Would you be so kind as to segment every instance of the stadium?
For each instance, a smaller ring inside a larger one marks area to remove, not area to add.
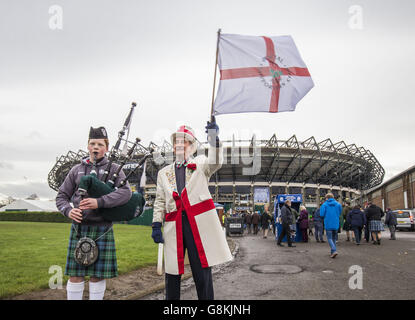
[[[286,140],[278,140],[275,134],[269,140],[257,140],[254,135],[250,140],[229,140],[223,141],[224,164],[210,179],[209,186],[214,201],[225,205],[225,210],[231,207],[236,210],[253,209],[268,202],[272,204],[276,196],[282,194],[298,194],[302,196],[302,202],[309,208],[317,207],[321,198],[327,193],[331,191],[340,202],[347,200],[354,201],[360,197],[362,191],[370,189],[380,184],[384,177],[385,171],[374,155],[368,149],[351,144],[347,145],[344,141],[333,143],[329,138],[319,142],[312,137],[300,142],[295,135]],[[162,145],[157,145],[152,142],[146,147],[140,143],[132,159],[123,169],[126,174],[137,166],[138,161],[153,148],[153,159],[146,164],[146,184],[144,188],[147,205],[151,207],[155,198],[157,174],[160,169],[173,161],[173,146],[165,140]],[[57,190],[72,166],[80,162],[81,158],[88,155],[85,151],[80,150],[76,153],[71,151],[59,158],[49,174],[48,179],[49,186],[53,189]],[[135,189],[139,186],[143,169],[139,169],[129,180],[131,186]],[[197,154],[207,154],[207,142],[198,144]]]

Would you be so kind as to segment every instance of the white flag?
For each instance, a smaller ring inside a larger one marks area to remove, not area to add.
[[[248,36],[229,34],[221,34],[219,40],[219,58],[218,63],[220,71],[220,83],[214,105],[214,115],[232,113],[255,112],[275,112],[294,111],[297,103],[303,98],[314,85],[308,70],[301,57],[291,36],[264,37],[256,36]]]
[[[140,188],[144,188],[146,184],[146,162],[145,162],[143,167],[143,171],[140,182]]]

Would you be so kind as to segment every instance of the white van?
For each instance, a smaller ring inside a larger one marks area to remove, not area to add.
[[[394,211],[397,215],[397,224],[396,228],[398,229],[415,231],[415,226],[414,222],[415,214],[415,209],[403,209],[399,210],[394,210]]]

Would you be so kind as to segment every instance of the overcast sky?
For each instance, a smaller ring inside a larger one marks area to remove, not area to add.
[[[220,27],[223,33],[276,36],[291,34],[316,86],[298,103],[296,111],[276,114],[258,113],[223,115],[217,117],[221,139],[248,138],[254,133],[261,139],[269,139],[274,132],[279,139],[287,139],[295,134],[300,141],[314,136],[318,142],[330,137],[334,143],[343,140],[348,144],[354,143],[371,151],[386,170],[385,180],[415,164],[414,104],[415,6],[414,1],[346,0],[326,1],[268,1],[262,0],[176,1],[73,1],[22,1],[2,0],[0,6],[0,192],[19,198],[35,193],[44,198],[51,198],[56,194],[47,186],[47,175],[60,155],[86,148],[89,126],[106,126],[113,144],[133,100],[139,104],[134,115],[131,137],[139,136],[145,145],[152,141],[159,143],[182,123],[192,126],[201,140],[205,140],[203,128],[209,118],[216,47],[216,32]],[[62,8],[62,30],[50,27],[56,25],[54,4]],[[361,9],[361,19],[355,14]]]

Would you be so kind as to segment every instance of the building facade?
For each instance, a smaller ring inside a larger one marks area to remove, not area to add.
[[[372,202],[383,209],[390,208],[393,210],[398,209],[415,208],[415,166],[413,166],[376,187],[362,193],[361,202]]]

